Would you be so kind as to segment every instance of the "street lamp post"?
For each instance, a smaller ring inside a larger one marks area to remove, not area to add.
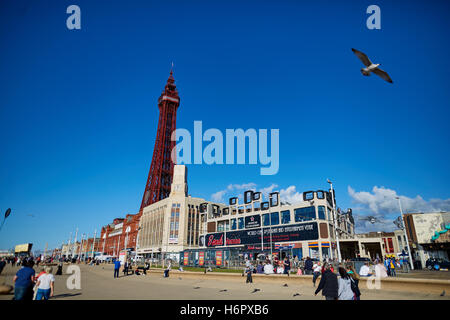
[[[399,203],[399,205],[401,216],[402,223],[405,235],[408,252],[410,265],[412,270],[414,270],[414,267],[412,259],[411,251],[410,249],[408,236],[406,230],[406,226],[404,220],[402,208],[401,203],[401,201],[399,197],[396,197]]]
[[[72,258],[74,258],[75,252],[75,247],[77,239],[78,228],[76,228],[76,232],[75,236],[74,243],[72,251]]]
[[[136,242],[135,257],[135,265],[137,265],[138,252],[139,242],[139,234],[141,227],[138,227],[137,231]]]
[[[12,209],[8,208],[5,213],[4,215],[4,219],[1,225],[0,226],[0,230],[1,230],[5,222],[7,217],[10,215],[11,211],[11,210]]]
[[[92,258],[93,260],[95,253],[94,255],[95,248],[96,232],[96,228],[94,232],[94,237],[92,247]]]
[[[332,206],[334,221],[333,226],[334,226],[337,249],[338,257],[338,261],[340,264],[341,260],[341,256],[339,240],[338,232],[337,227],[338,220],[337,218],[335,206],[335,199],[334,192],[333,188],[332,183],[328,178],[327,181],[330,185],[330,189],[332,194]]]

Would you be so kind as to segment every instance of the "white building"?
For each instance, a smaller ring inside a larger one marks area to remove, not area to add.
[[[187,180],[187,168],[183,165],[175,165],[174,168],[173,180],[169,197],[145,207],[139,225],[140,229],[138,234],[137,251],[138,254],[147,258],[154,257],[159,259],[161,256],[179,261],[179,253],[187,249],[199,247],[199,235],[205,232],[204,227],[205,225],[200,216],[199,209],[200,204],[206,202],[204,199],[191,197],[188,193]]]

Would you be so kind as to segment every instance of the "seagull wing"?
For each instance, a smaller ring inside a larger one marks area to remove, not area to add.
[[[353,53],[360,59],[365,66],[369,67],[372,63],[368,57],[367,56],[367,55],[362,52],[357,50],[353,48],[352,49]]]
[[[390,83],[393,83],[392,79],[390,77],[387,72],[378,68],[375,68],[372,72],[377,75],[379,76],[383,79]]]

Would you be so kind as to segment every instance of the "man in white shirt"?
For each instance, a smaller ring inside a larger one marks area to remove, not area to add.
[[[54,277],[52,273],[52,267],[47,266],[46,268],[45,266],[45,273],[40,276],[36,284],[37,288],[36,300],[43,300],[41,299],[47,300],[54,295],[54,281],[55,281]]]
[[[368,265],[368,263],[366,263],[362,266],[361,266],[359,274],[361,276],[363,276],[367,277],[371,275],[370,273],[370,269]]]
[[[318,262],[313,265],[313,285],[315,288],[315,283],[318,277],[320,276],[321,272],[321,266],[320,262]]]

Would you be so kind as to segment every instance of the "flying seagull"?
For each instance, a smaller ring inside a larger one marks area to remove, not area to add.
[[[380,77],[390,83],[394,83],[390,77],[387,72],[378,68],[381,64],[373,64],[367,56],[367,55],[362,52],[352,48],[353,53],[359,58],[366,67],[361,69],[361,73],[365,76],[369,76],[371,72],[372,72]]]

